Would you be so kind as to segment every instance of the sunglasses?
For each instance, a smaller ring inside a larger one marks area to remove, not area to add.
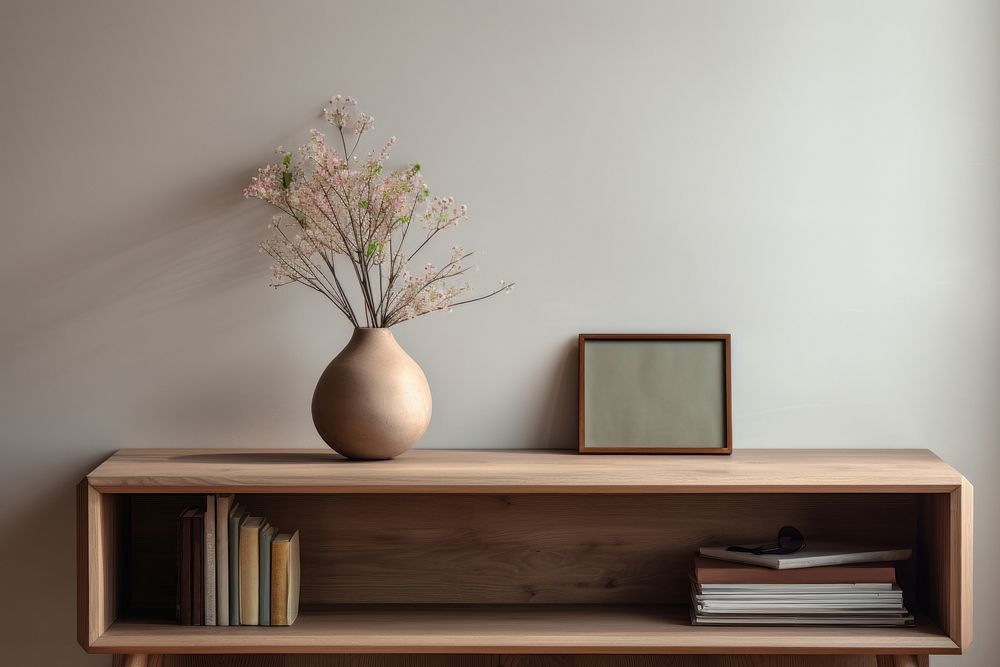
[[[733,546],[727,547],[727,551],[751,553],[755,555],[774,554],[789,554],[797,552],[806,546],[804,538],[800,531],[791,526],[784,526],[778,531],[777,543],[766,544],[755,547]]]

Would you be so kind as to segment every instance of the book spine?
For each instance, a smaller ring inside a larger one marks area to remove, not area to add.
[[[271,576],[270,609],[271,624],[276,626],[288,624],[287,604],[288,598],[288,540],[271,542]]]
[[[288,582],[287,615],[288,625],[292,625],[297,618],[299,608],[300,586],[301,571],[300,564],[300,540],[299,533],[297,530],[292,533],[289,543],[288,568]]]
[[[241,526],[240,533],[239,566],[240,590],[240,625],[259,625],[259,545],[258,541],[259,533],[259,526]]]
[[[228,519],[232,495],[219,495],[216,501],[216,614],[217,625],[226,626],[230,625],[229,616],[229,540]]]
[[[274,529],[268,525],[260,531],[259,544],[259,625],[264,626],[270,625],[270,606],[271,546]]]
[[[893,564],[874,564],[839,566],[828,566],[816,568],[797,568],[781,570],[739,564],[729,565],[720,560],[711,560],[708,564],[696,563],[695,570],[695,580],[701,584],[730,584],[734,585],[793,584],[872,584],[877,583],[892,584],[896,583],[896,572]]]
[[[229,573],[229,625],[240,625],[240,600],[239,593],[240,589],[239,580],[239,529],[240,517],[237,511],[234,511],[229,519],[228,539],[229,543],[229,561],[228,565]]]
[[[190,538],[190,527],[188,518],[182,514],[178,521],[177,578],[176,613],[177,621],[182,625],[191,625],[190,591],[191,561]]]
[[[204,625],[205,598],[204,579],[204,514],[200,512],[193,517],[192,540],[192,571],[191,575],[192,583],[192,625]]]
[[[181,580],[181,564],[182,560],[181,547],[182,518],[178,518],[176,525],[176,536],[175,547],[176,556],[175,565],[175,620],[179,625],[180,621],[180,610],[181,606],[180,602]]]
[[[217,606],[216,601],[216,495],[207,495],[204,522],[204,586],[205,596],[204,625],[213,626],[217,624],[216,617]]]

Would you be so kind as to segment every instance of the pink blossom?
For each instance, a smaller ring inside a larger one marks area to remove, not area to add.
[[[313,129],[307,142],[294,153],[277,148],[278,161],[261,167],[243,191],[245,197],[259,199],[280,210],[268,227],[273,232],[259,247],[273,259],[271,284],[276,287],[297,281],[324,296],[355,325],[387,327],[424,314],[487,298],[512,287],[502,282],[500,288],[482,296],[460,300],[472,288],[460,278],[470,269],[463,262],[473,254],[455,245],[443,267],[427,262],[421,275],[411,274],[407,264],[439,233],[467,219],[467,207],[450,196],[432,196],[418,164],[388,171],[385,165],[397,137],[391,136],[378,151],[368,151],[365,161],[359,161],[356,151],[364,134],[374,129],[374,117],[356,111],[357,101],[337,94],[323,110],[324,119],[337,130],[332,147],[323,132]],[[353,276],[360,287],[363,301],[360,308],[343,285],[348,276]],[[419,219],[419,231],[412,229]]]

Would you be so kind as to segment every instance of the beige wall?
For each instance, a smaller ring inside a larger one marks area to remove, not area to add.
[[[11,2],[0,2],[0,191],[4,232],[0,250],[0,524],[4,600],[0,605],[0,643],[11,665],[95,665],[73,643],[73,484],[103,456],[124,446],[321,446],[307,414],[313,382],[349,334],[330,308],[302,289],[267,290],[267,266],[253,248],[270,214],[239,196],[242,185],[277,144],[300,144],[326,96],[352,93],[378,118],[378,136],[398,135],[397,158],[422,162],[430,184],[468,202],[473,222],[460,234],[468,247],[488,249],[475,280],[486,286],[503,277],[520,283],[514,296],[398,327],[397,337],[425,369],[434,390],[435,416],[424,447],[527,447],[571,445],[574,437],[574,335],[581,331],[732,331],[736,447],[930,447],[961,470],[977,485],[977,641],[969,656],[935,664],[990,667],[998,654],[1000,532],[993,513],[1000,502],[1000,163],[1000,5],[986,1],[670,2]]]

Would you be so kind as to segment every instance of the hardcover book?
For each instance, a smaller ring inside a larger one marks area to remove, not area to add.
[[[195,508],[190,508],[181,513],[178,523],[178,570],[177,601],[176,605],[178,622],[183,625],[192,625],[192,594],[193,590],[192,581],[193,550],[192,543],[193,517],[195,512]]]
[[[219,626],[230,626],[229,607],[229,532],[228,527],[230,511],[235,497],[231,494],[225,494],[216,496],[216,621]]]
[[[204,624],[208,626],[216,625],[217,604],[216,599],[216,496],[209,494],[206,498],[206,505],[204,515],[204,565],[203,569],[205,598],[204,619]]]
[[[277,535],[272,542],[271,569],[271,626],[292,625],[298,616],[300,577],[299,542],[299,531],[290,534],[286,533]]]
[[[240,612],[239,551],[239,527],[245,515],[245,510],[236,502],[230,511],[228,524],[229,558],[229,625],[240,625]]]
[[[864,584],[873,583],[892,584],[896,583],[896,573],[895,566],[889,563],[881,563],[841,565],[779,570],[703,557],[696,557],[694,578],[701,585],[728,584],[748,585],[757,584]]]
[[[272,540],[276,532],[275,528],[265,523],[262,527],[259,534],[259,625],[264,626],[270,625],[271,556]]]
[[[730,551],[725,547],[702,547],[699,551],[700,555],[712,558],[783,570],[789,569],[860,563],[907,560],[912,556],[912,549],[892,548],[864,548],[833,544],[811,544],[801,550],[791,554],[756,554],[745,552]]]
[[[259,625],[259,535],[264,520],[260,517],[247,517],[241,522],[239,530],[239,591],[240,625]]]
[[[913,624],[913,617],[904,606],[903,593],[897,584],[895,566],[888,562],[819,566],[784,566],[778,563],[769,568],[697,557],[691,579],[691,618],[694,625],[779,625],[796,626],[819,625],[880,626],[902,627]],[[871,557],[872,551],[838,551],[834,554],[839,558],[849,555]],[[726,555],[744,556],[753,554],[726,551]],[[879,550],[878,557],[888,557],[887,553]]]
[[[192,517],[191,541],[192,545],[191,563],[192,599],[192,625],[204,625],[205,620],[204,553],[204,521],[205,513],[204,508],[197,508]]]

